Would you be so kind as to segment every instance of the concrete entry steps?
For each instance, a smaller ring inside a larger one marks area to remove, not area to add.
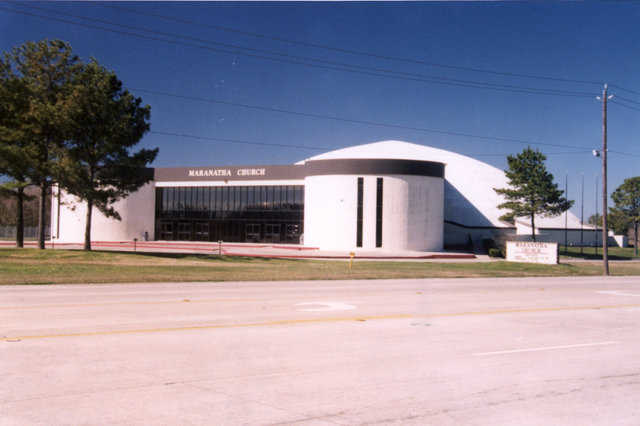
[[[325,259],[350,259],[350,251],[330,250],[321,250],[315,247],[262,243],[229,243],[181,241],[92,241],[92,248],[99,250],[130,251],[165,253],[180,253],[219,254],[231,256],[274,258]],[[473,253],[453,252],[394,251],[358,249],[354,251],[356,259],[380,260],[443,259],[477,259]],[[83,243],[58,243],[50,240],[45,243],[48,248],[82,249]],[[15,247],[15,242],[1,241],[0,247]],[[25,241],[25,247],[37,247],[37,241]]]

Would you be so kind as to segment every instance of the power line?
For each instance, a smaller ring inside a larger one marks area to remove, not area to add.
[[[519,93],[526,93],[545,94],[567,96],[592,96],[592,93],[552,89],[546,89],[526,87],[514,85],[508,85],[486,82],[482,82],[448,78],[439,76],[426,76],[421,74],[401,72],[389,69],[370,67],[325,60],[316,58],[311,58],[264,50],[200,39],[179,34],[163,32],[137,27],[119,24],[104,20],[82,16],[69,14],[53,10],[35,6],[29,6],[33,9],[37,9],[65,16],[75,17],[73,18],[103,23],[114,26],[146,32],[159,35],[186,39],[204,43],[212,44],[229,48],[259,52],[293,59],[297,61],[309,61],[323,63],[333,66],[354,68],[381,73],[396,75],[404,75],[408,77],[415,77],[420,81],[439,83],[433,80],[445,81],[458,84],[451,85],[462,85],[462,87],[490,88],[484,86],[489,86],[497,90],[510,91],[505,89],[515,89],[514,92]],[[242,54],[263,59],[278,60],[274,58],[267,58],[241,52],[227,52],[229,53]]]
[[[568,145],[539,142],[514,138],[498,137],[474,134],[462,132],[418,127],[406,126],[397,124],[355,119],[318,114],[254,105],[233,102],[207,98],[189,96],[138,88],[131,88],[132,91],[137,91],[182,99],[208,103],[236,106],[251,109],[301,116],[320,119],[327,119],[337,121],[399,129],[464,137],[479,139],[530,145],[536,145],[554,147],[577,149],[584,149],[584,147]]]
[[[608,150],[609,153],[612,153],[626,156],[635,157],[639,157],[640,159],[640,154],[635,154],[623,152],[611,150]]]
[[[340,148],[336,148],[313,146],[296,145],[288,144],[272,143],[253,141],[235,139],[211,137],[200,136],[191,134],[162,131],[156,131],[152,130],[148,133],[166,136],[181,137],[189,139],[218,142],[239,144],[243,144],[263,146],[269,146],[300,149],[318,151],[330,151]],[[545,155],[560,155],[571,154],[592,153],[588,150],[581,150],[583,151],[563,152],[555,152],[545,153]],[[477,154],[473,155],[465,154],[460,154],[473,157],[480,156],[503,156],[505,157],[513,154]]]
[[[142,35],[63,19],[39,15],[21,10],[17,10],[0,7],[0,10],[71,24],[154,41],[160,41],[165,43],[189,46],[218,52],[234,54],[242,54],[246,56],[319,68],[330,69],[398,79],[428,82],[440,84],[505,91],[520,93],[528,93],[567,96],[592,96],[590,93],[543,89],[509,85],[498,85],[493,83],[458,80],[427,76],[421,79],[401,77],[394,75],[390,75],[359,71],[347,68],[340,68],[317,65],[295,61],[287,61],[243,52],[231,51]],[[582,149],[582,147],[556,144],[551,144],[508,138],[491,137],[464,133],[412,127],[358,120],[348,119],[305,113],[281,110],[265,107],[261,107],[237,104],[248,108],[265,109],[280,112],[291,113],[304,116],[325,118],[356,123],[398,128],[459,136],[526,144]],[[132,28],[139,30],[158,34],[197,40],[201,42],[210,42],[205,40],[196,39],[188,36],[184,36],[127,26],[91,18],[74,16],[77,18],[102,22],[109,25]],[[340,66],[366,68],[356,65],[326,61]],[[372,68],[376,72],[398,73],[396,71]],[[313,61],[321,61],[313,58],[293,57],[300,60]],[[237,49],[260,51],[256,49],[227,45]],[[464,83],[458,84],[451,82],[427,80],[433,78]],[[617,102],[618,105],[640,111],[639,109]],[[187,99],[191,97],[162,93],[168,96],[175,96]],[[229,102],[205,100],[209,102],[233,104]],[[36,7],[35,8],[61,14],[63,14],[59,12]],[[289,145],[269,144],[274,146],[296,147]],[[276,54],[290,57],[291,55],[269,52],[269,54]],[[185,137],[197,137],[193,135],[181,135]],[[240,143],[251,143],[246,141],[236,141]],[[310,149],[309,147],[298,146],[299,148]],[[517,88],[517,90],[510,90],[506,88]],[[401,74],[411,75],[409,72]],[[325,148],[310,148],[314,149],[327,149]],[[178,133],[173,136],[182,136]],[[219,45],[222,43],[212,42]]]
[[[109,25],[122,27],[164,36],[189,39],[194,39],[202,43],[211,43],[234,49],[242,49],[233,51],[155,37],[72,21],[66,19],[44,16],[22,10],[9,9],[0,7],[0,10],[32,16],[66,23],[125,35],[149,40],[199,48],[216,52],[237,55],[242,55],[259,59],[323,69],[335,70],[373,76],[459,87],[475,88],[515,93],[573,97],[592,97],[593,93],[553,89],[546,89],[514,85],[508,85],[486,82],[448,78],[439,76],[427,76],[420,74],[394,71],[389,69],[369,67],[319,59],[290,55],[282,53],[238,46],[198,39],[192,37],[128,26],[97,19],[68,14],[34,6],[29,7],[80,19],[100,22]],[[280,56],[279,58],[244,52],[240,50],[255,51]],[[330,65],[321,65],[308,62],[328,63]]]
[[[640,95],[640,92],[631,89],[625,88],[621,86],[614,84],[610,84],[610,87],[614,87],[620,90],[626,91],[637,95]]]
[[[546,156],[553,155],[567,155],[580,154],[591,153],[591,150],[583,150],[581,151],[574,151],[560,152],[556,152],[542,153]],[[468,154],[469,157],[506,157],[514,153],[496,154],[485,154],[481,153],[479,154]]]
[[[620,95],[615,95],[615,98],[619,100],[622,100],[626,102],[638,105],[640,105],[640,102],[635,101],[631,99],[619,96]]]
[[[151,130],[149,133],[168,136],[181,137],[191,139],[210,141],[216,141],[228,143],[246,144],[251,145],[268,146],[288,148],[293,148],[311,150],[317,151],[318,150],[331,150],[336,148],[306,146],[300,145],[284,144],[260,142],[251,141],[235,139],[208,137],[182,133],[177,133],[162,131],[155,131]]]
[[[347,118],[311,113],[247,104],[218,100],[209,98],[195,97],[164,92],[140,88],[130,88],[130,90],[143,92],[182,99],[208,103],[228,105],[251,109],[301,116],[310,118],[325,119],[337,121],[391,128],[423,132],[440,134],[486,140],[492,140],[502,142],[523,144],[537,146],[543,146],[576,149],[573,153],[592,152],[591,150],[585,152],[583,147],[579,146],[538,142],[522,139],[490,136],[445,130],[427,128],[407,126],[397,124]],[[635,154],[609,150],[611,152],[618,154],[632,156],[640,156]],[[314,149],[329,149],[327,148],[314,147]]]
[[[344,53],[380,59],[410,63],[442,68],[483,73],[503,76],[518,77],[563,82],[586,84],[596,84],[600,86],[601,82],[585,80],[572,79],[557,77],[490,70],[446,64],[408,58],[384,55],[361,51],[342,48],[315,43],[306,42],[294,40],[222,26],[210,24],[205,24],[194,21],[152,13],[138,11],[134,9],[108,4],[101,3],[97,6],[128,12],[144,16],[150,16],[175,22],[198,26],[228,32],[245,35],[262,39],[267,39],[301,46],[317,48]]]
[[[614,100],[613,98],[610,102],[628,109],[636,111],[640,111],[640,108],[636,108]]]

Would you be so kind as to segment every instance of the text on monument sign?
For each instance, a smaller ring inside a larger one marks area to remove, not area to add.
[[[554,264],[558,263],[558,243],[538,242],[530,242],[508,241],[506,249],[506,261],[533,263]]]
[[[188,177],[230,177],[233,175],[231,169],[223,168],[218,168],[214,169],[188,169]],[[266,168],[244,168],[242,169],[237,169],[235,175],[240,177],[257,176],[266,176]]]

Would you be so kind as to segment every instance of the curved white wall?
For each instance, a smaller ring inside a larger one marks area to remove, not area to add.
[[[510,224],[500,221],[499,217],[506,212],[496,207],[505,200],[493,190],[496,188],[508,187],[507,179],[503,171],[481,161],[456,153],[427,146],[400,141],[382,141],[339,149],[314,156],[296,163],[300,164],[312,160],[374,158],[415,160],[441,162],[445,164],[445,220],[472,227],[513,227]],[[564,227],[564,215],[550,218],[535,218],[541,227]],[[569,227],[580,227],[580,220],[569,211],[568,216]]]
[[[416,250],[437,251],[442,249],[443,241],[444,193],[444,180],[436,177],[410,176],[393,175],[393,176],[362,176],[364,180],[363,197],[363,242],[362,249],[376,249],[376,181],[378,177],[383,177],[382,250]],[[305,177],[305,194],[304,245],[329,250],[356,250],[357,216],[357,180],[359,176],[353,175],[325,175]]]
[[[114,206],[121,216],[121,221],[106,217],[94,207],[92,215],[92,222],[91,237],[92,241],[121,241],[137,239],[143,240],[146,231],[150,240],[154,239],[155,197],[155,187],[153,183],[148,183],[126,198],[116,202]],[[86,202],[80,201],[75,197],[62,191],[61,196],[60,215],[58,219],[58,208],[57,191],[55,191],[56,196],[52,205],[52,212],[51,235],[57,237],[56,241],[63,243],[83,243],[84,237],[86,214]],[[59,221],[59,236],[57,233]]]
[[[435,177],[411,176],[384,176],[383,195],[383,249],[439,251],[443,248],[444,192],[444,179]]]

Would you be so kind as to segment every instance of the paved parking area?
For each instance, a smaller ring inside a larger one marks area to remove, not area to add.
[[[0,425],[46,424],[300,424],[531,425],[550,424],[640,425],[640,278],[577,278],[405,280],[365,281],[29,286],[1,286],[0,290]]]

